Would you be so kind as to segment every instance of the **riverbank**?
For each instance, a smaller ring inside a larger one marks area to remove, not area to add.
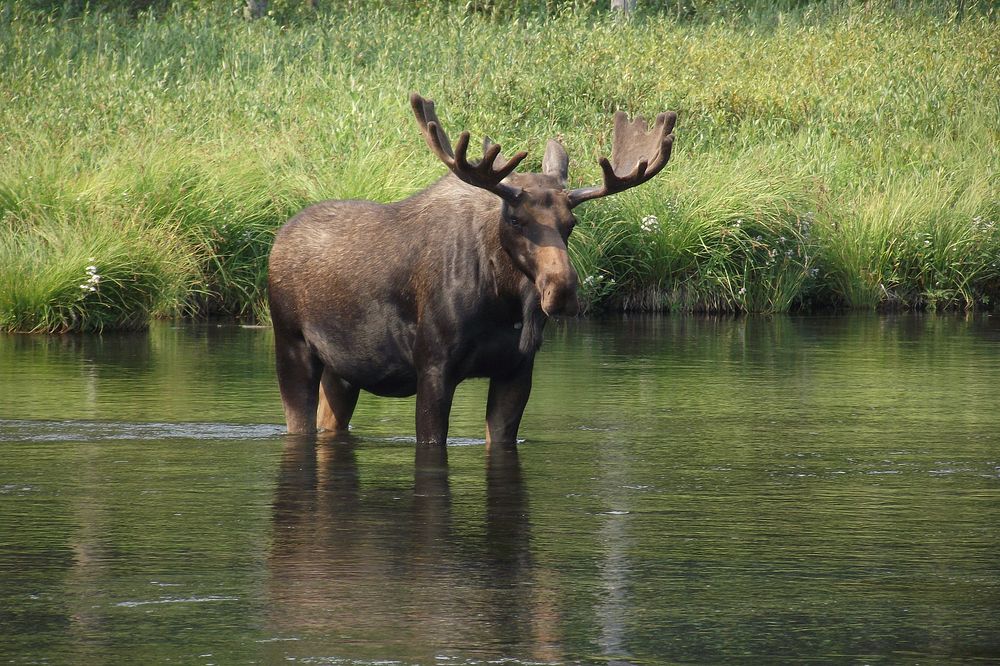
[[[589,308],[777,312],[814,307],[994,308],[1000,295],[1000,37],[994,16],[948,13],[946,5],[907,9],[841,4],[702,22],[651,13],[626,24],[583,10],[500,18],[448,8],[402,10],[346,8],[284,25],[267,20],[248,23],[219,11],[193,10],[135,17],[93,14],[44,18],[15,4],[3,5],[0,43],[0,329],[54,331],[141,327],[156,316],[224,314],[261,317],[267,254],[274,230],[305,204],[328,198],[400,199],[434,181],[446,171],[423,145],[408,108],[407,93],[417,89],[437,101],[446,126],[496,138],[510,151],[527,149],[529,169],[539,169],[545,139],[558,134],[568,147],[574,186],[599,181],[598,157],[609,150],[611,115],[617,107],[649,116],[668,108],[680,113],[674,159],[660,176],[635,191],[582,206],[571,246]]]

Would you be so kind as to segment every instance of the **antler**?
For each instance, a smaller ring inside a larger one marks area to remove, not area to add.
[[[603,185],[577,189],[568,192],[571,208],[587,200],[614,194],[639,185],[655,176],[667,163],[670,157],[674,138],[672,133],[676,120],[676,112],[659,113],[651,130],[647,131],[646,120],[640,116],[630,123],[624,111],[617,111],[614,117],[614,134],[611,161],[604,157],[598,160],[603,172]]]
[[[433,101],[424,98],[416,93],[412,93],[410,99],[417,121],[430,148],[445,165],[460,179],[472,185],[492,192],[504,199],[510,201],[517,199],[521,192],[520,188],[501,182],[505,178],[510,175],[522,160],[527,156],[527,152],[519,152],[504,164],[502,159],[498,159],[501,149],[499,144],[484,145],[484,158],[476,162],[470,162],[467,157],[470,135],[468,131],[463,131],[458,138],[454,151],[436,115]]]

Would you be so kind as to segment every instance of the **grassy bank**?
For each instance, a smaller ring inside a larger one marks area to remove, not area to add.
[[[253,316],[261,312],[266,256],[274,229],[306,203],[326,198],[398,199],[433,181],[445,171],[423,144],[405,100],[412,89],[436,99],[448,127],[490,134],[510,149],[529,149],[528,168],[539,168],[545,139],[559,134],[568,148],[574,186],[598,181],[597,157],[609,149],[611,113],[617,108],[649,115],[672,108],[680,114],[674,160],[664,173],[636,191],[584,205],[571,248],[592,307],[777,312],[799,307],[994,307],[1000,295],[1000,36],[994,16],[949,13],[944,5],[911,10],[838,3],[715,21],[679,21],[670,14],[648,14],[624,25],[598,13],[575,10],[501,18],[446,8],[354,11],[348,7],[285,26],[269,20],[247,23],[218,11],[193,10],[132,18],[106,15],[43,18],[17,5],[4,5],[0,19],[0,328],[10,330],[82,330],[143,325],[152,316],[219,313]]]

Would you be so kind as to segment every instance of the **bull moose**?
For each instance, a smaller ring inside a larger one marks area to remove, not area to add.
[[[568,155],[559,141],[548,140],[541,173],[514,173],[527,152],[504,158],[499,145],[485,138],[481,161],[468,159],[469,132],[462,132],[453,149],[430,100],[413,93],[409,99],[427,145],[451,172],[421,192],[397,203],[333,200],[310,205],[287,222],[277,233],[269,262],[268,297],[274,332],[277,376],[289,433],[347,430],[361,389],[380,396],[404,397],[416,394],[416,437],[418,444],[445,444],[455,386],[468,377],[490,378],[486,412],[487,444],[514,444],[531,386],[533,364],[548,316],[576,314],[578,278],[567,253],[567,241],[576,222],[571,210],[586,201],[620,192],[649,180],[667,164],[671,153],[676,113],[659,113],[651,130],[640,116],[630,122],[624,112],[616,112],[611,158],[600,158],[602,185],[568,190]]]

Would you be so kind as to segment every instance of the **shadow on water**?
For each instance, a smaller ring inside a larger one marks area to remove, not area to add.
[[[347,647],[353,656],[376,658],[387,653],[422,663],[451,658],[450,653],[483,658],[551,662],[560,659],[558,628],[560,624],[550,572],[536,565],[530,552],[531,523],[528,499],[517,448],[492,447],[486,454],[486,495],[479,526],[455,525],[446,447],[417,446],[411,484],[365,484],[357,458],[357,438],[288,437],[284,445],[274,503],[271,546],[268,558],[269,621],[277,635],[291,638],[326,633],[325,643]],[[287,643],[279,647],[284,658],[295,658],[296,650]],[[306,654],[316,646],[302,646]]]

